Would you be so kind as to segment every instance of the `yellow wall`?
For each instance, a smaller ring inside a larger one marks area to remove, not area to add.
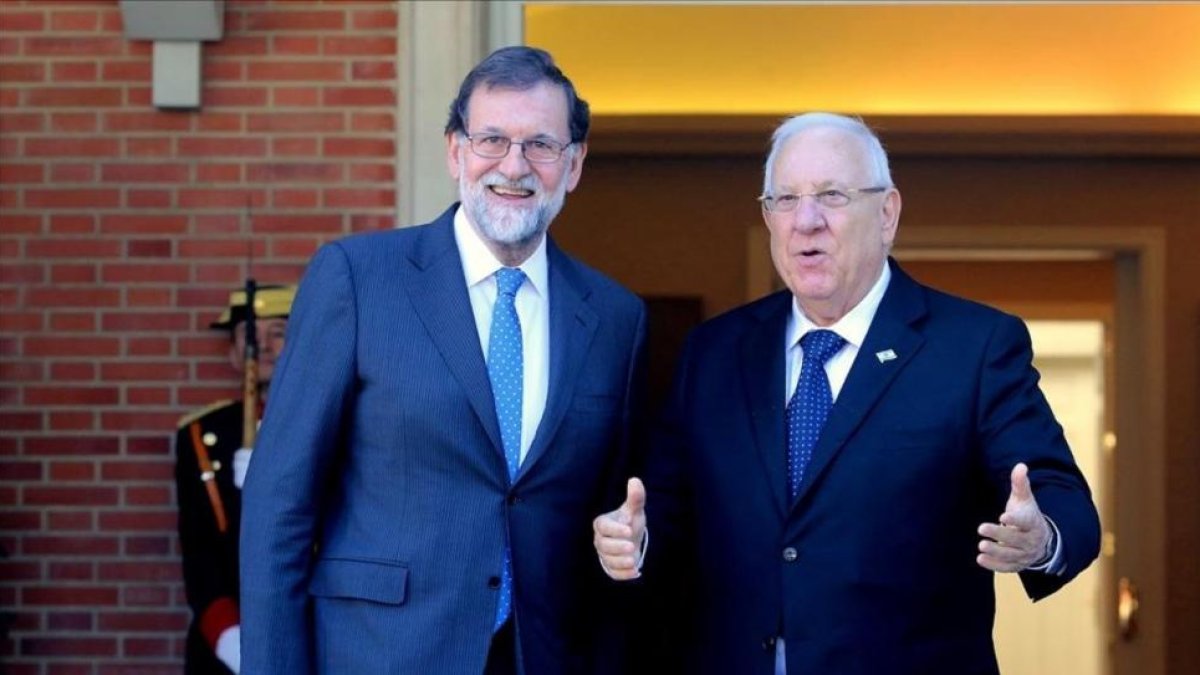
[[[812,108],[870,114],[1039,115],[1200,115],[1200,4],[1129,3],[1125,4],[946,5],[825,5],[529,3],[525,9],[526,43],[550,50],[598,114],[787,114]]]

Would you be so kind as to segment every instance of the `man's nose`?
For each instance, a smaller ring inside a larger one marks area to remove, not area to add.
[[[527,175],[530,171],[530,166],[528,161],[524,156],[524,147],[522,143],[514,141],[510,145],[508,153],[501,160],[499,166],[499,170],[507,177],[511,179],[519,178]]]
[[[793,215],[793,227],[804,232],[809,232],[819,229],[825,225],[825,212],[813,195],[800,195],[800,201]]]

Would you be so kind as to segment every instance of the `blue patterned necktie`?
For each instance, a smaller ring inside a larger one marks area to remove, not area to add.
[[[800,376],[794,393],[786,409],[786,423],[788,482],[790,499],[794,500],[799,493],[806,468],[812,458],[812,454],[833,403],[831,389],[824,365],[847,341],[830,330],[814,330],[804,335],[800,341],[803,354]]]
[[[515,295],[527,276],[519,269],[502,267],[495,274],[498,290],[493,312],[488,348],[487,368],[492,387],[500,432],[510,483],[514,480],[519,466],[522,428],[523,382],[523,365],[521,328],[515,305]],[[510,546],[506,543],[497,610],[494,629],[498,630],[511,614],[512,604],[512,562]]]

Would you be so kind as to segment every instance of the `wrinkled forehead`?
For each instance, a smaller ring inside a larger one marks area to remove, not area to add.
[[[548,81],[541,81],[528,88],[519,88],[481,83],[473,90],[467,104],[467,120],[471,131],[513,132],[534,130],[538,133],[547,134],[566,135],[569,130],[569,113],[567,96],[563,88]]]
[[[787,140],[781,148],[774,166],[774,181],[777,186],[803,188],[818,186],[835,185],[846,187],[862,187],[872,180],[869,148],[864,139],[848,131],[830,127],[817,127],[799,132]]]

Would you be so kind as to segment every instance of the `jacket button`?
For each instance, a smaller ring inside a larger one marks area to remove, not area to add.
[[[797,559],[798,555],[797,550],[793,547],[787,547],[783,549],[782,555],[784,562],[793,562]]]
[[[494,590],[499,589],[501,585],[501,581],[500,577],[496,576],[491,576],[488,580],[488,587]]]
[[[776,637],[767,637],[762,640],[762,647],[764,651],[775,651]]]

